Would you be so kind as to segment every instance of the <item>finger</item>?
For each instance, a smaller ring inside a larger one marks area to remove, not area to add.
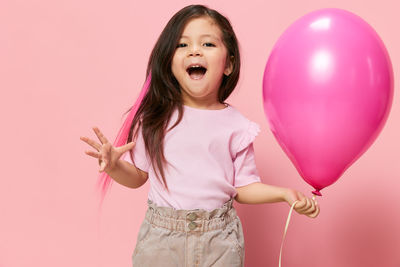
[[[131,142],[120,147],[122,153],[126,153],[125,152],[130,150],[135,146],[136,142],[134,141]]]
[[[136,145],[136,141],[132,141],[129,143],[125,145],[129,147],[132,148]]]
[[[105,164],[103,160],[100,165],[100,167],[99,172],[103,172],[105,168]]]
[[[82,136],[81,135],[80,139],[88,144],[98,151],[100,151],[101,145],[94,141],[86,137]]]
[[[300,200],[298,201],[300,202],[296,203],[295,208],[296,211],[302,210],[305,206],[307,203],[306,204],[306,199],[304,198]]]
[[[104,166],[102,167],[104,168],[100,168],[99,171],[100,172],[102,172],[105,168],[106,167],[108,162],[106,160],[102,160],[101,153],[99,153],[91,151],[85,151],[85,153],[95,158],[98,158],[98,162],[100,167]],[[106,164],[105,165],[105,166],[102,165]]]
[[[314,212],[308,215],[309,217],[313,218],[317,217],[320,212],[320,210],[319,205],[316,205],[316,208]]]
[[[106,161],[101,161],[100,167],[99,171],[101,172],[105,170],[107,168],[108,164],[108,162]]]
[[[316,208],[315,201],[311,199],[309,199],[310,205],[311,205],[306,211],[305,209],[305,214],[310,214],[314,213]]]
[[[95,158],[96,158],[100,159],[101,157],[101,153],[100,153],[93,151],[86,150],[85,153],[86,154]]]
[[[102,159],[107,165],[109,162],[110,159],[111,161],[111,149],[112,147],[110,143],[107,144],[102,146],[102,155],[103,155]]]
[[[306,206],[305,197],[301,192],[297,191],[296,192],[296,197],[300,204],[295,206],[297,206],[297,208],[303,208],[304,206],[305,204]]]
[[[107,139],[97,127],[93,127],[93,129],[95,133],[101,142],[103,144],[108,143],[108,140]]]
[[[102,160],[101,153],[99,153],[92,151],[85,151],[86,154],[93,157],[98,159],[99,163],[99,164],[101,167],[103,163],[107,164],[107,161],[106,160]],[[102,171],[101,169],[100,171]]]
[[[102,162],[100,162],[100,165],[99,172],[102,172],[103,170],[102,166]]]
[[[116,147],[115,150],[117,153],[116,157],[119,158],[128,151],[132,149],[135,146],[135,142],[133,141],[119,147]]]
[[[302,207],[298,208],[298,210],[297,211],[301,213],[304,213],[308,210],[311,205],[311,204],[308,198],[304,198],[303,200],[305,203]]]

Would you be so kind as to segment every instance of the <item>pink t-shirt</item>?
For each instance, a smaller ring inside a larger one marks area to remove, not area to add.
[[[238,187],[261,181],[255,163],[253,141],[260,131],[259,125],[243,116],[237,109],[230,105],[223,109],[215,110],[198,109],[184,105],[184,113],[181,122],[174,128],[166,133],[164,144],[164,155],[169,164],[164,167],[166,181],[170,192],[167,192],[155,174],[145,150],[142,133],[140,127],[135,147],[133,149],[133,157],[136,167],[148,173],[148,179],[150,183],[148,198],[159,206],[165,206],[177,209],[204,209],[209,211],[221,207],[224,203],[237,194],[235,187]],[[168,125],[167,130],[175,123],[178,117],[178,111],[175,110]],[[121,158],[132,163],[128,150]]]

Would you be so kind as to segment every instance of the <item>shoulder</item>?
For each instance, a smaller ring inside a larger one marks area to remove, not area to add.
[[[236,126],[245,131],[252,131],[256,130],[260,128],[259,124],[251,120],[241,112],[235,107],[231,105],[230,106],[231,112],[231,116],[235,121]]]
[[[248,118],[235,107],[231,105],[231,116],[234,121],[235,131],[234,129],[235,135],[234,150],[238,152],[246,148],[253,142],[260,131],[260,125],[253,121]]]

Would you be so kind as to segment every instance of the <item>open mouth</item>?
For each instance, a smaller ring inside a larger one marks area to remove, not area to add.
[[[207,70],[206,68],[199,65],[195,65],[197,66],[190,66],[187,70],[187,72],[192,79],[198,80],[202,78],[205,74]]]

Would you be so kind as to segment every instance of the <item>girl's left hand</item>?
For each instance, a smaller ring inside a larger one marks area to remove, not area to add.
[[[297,191],[293,189],[287,189],[284,197],[286,202],[291,206],[296,200],[300,201],[295,204],[294,208],[299,214],[303,214],[309,217],[313,218],[317,217],[320,211],[319,204],[318,206],[317,202],[312,199],[305,196],[300,192]]]

